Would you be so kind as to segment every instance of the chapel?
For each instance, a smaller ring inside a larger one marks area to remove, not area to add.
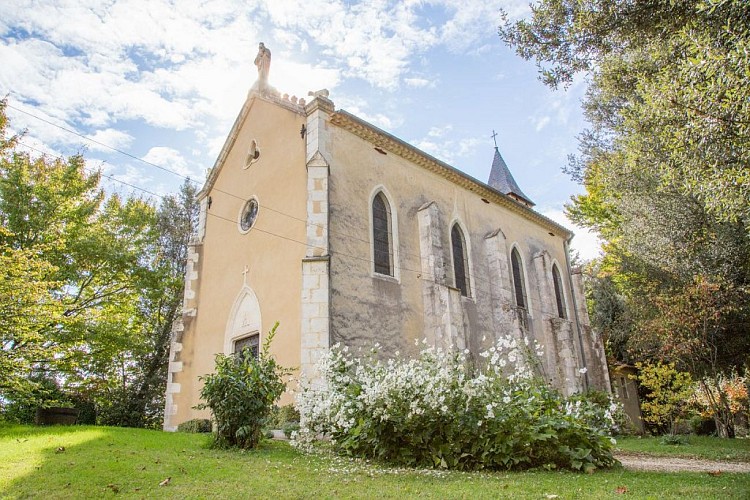
[[[415,341],[448,349],[468,350],[475,357],[502,336],[534,340],[543,346],[541,364],[544,377],[567,395],[590,388],[611,391],[602,339],[590,328],[580,272],[570,267],[569,246],[573,233],[534,210],[533,203],[518,186],[496,146],[487,184],[478,180],[352,114],[336,108],[327,90],[311,92],[307,99],[281,94],[267,83],[272,53],[261,43],[257,59],[258,76],[199,195],[201,220],[189,248],[182,319],[174,327],[167,384],[164,430],[173,430],[184,420],[208,417],[207,410],[196,410],[201,385],[198,377],[213,372],[216,353],[230,354],[248,347],[257,352],[271,326],[281,322],[270,351],[281,365],[296,368],[301,377],[315,381],[317,360],[334,344],[371,349],[376,343],[384,356],[417,354]]]

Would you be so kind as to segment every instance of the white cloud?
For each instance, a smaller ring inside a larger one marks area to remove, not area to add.
[[[469,0],[460,4],[450,0],[303,0],[184,0],[176,4],[169,0],[17,0],[0,4],[0,95],[11,92],[11,102],[45,119],[112,146],[149,151],[146,158],[196,178],[214,160],[257,74],[252,63],[260,39],[274,51],[270,81],[280,92],[307,98],[308,90],[337,89],[335,104],[390,132],[400,127],[409,116],[398,106],[384,106],[384,99],[374,98],[370,106],[360,98],[368,92],[357,91],[358,99],[346,98],[353,84],[391,90],[404,86],[426,91],[439,84],[428,68],[437,48],[475,55],[498,45],[499,7],[505,7],[513,18],[528,10],[525,0]],[[29,136],[55,150],[88,148],[98,153],[106,150],[60,129],[15,112],[13,126],[29,127]],[[449,126],[430,130],[420,146],[451,163],[486,141],[456,136]],[[126,178],[136,180],[138,167],[147,171],[142,180],[159,176],[135,164]],[[175,142],[161,141],[161,132],[169,132]]]
[[[550,116],[545,115],[540,117],[532,117],[531,120],[532,124],[534,125],[535,131],[539,132],[543,129],[549,124],[551,120]]]
[[[93,134],[86,136],[96,142],[89,142],[89,149],[99,151],[110,152],[112,148],[121,149],[127,148],[132,142],[134,138],[130,134],[116,129],[109,128],[102,130],[98,130]]]
[[[342,95],[336,97],[336,108],[343,109],[376,126],[383,129],[387,132],[392,133],[402,124],[402,119],[391,116],[381,112],[374,112],[370,111],[366,104],[359,99],[354,99]]]
[[[168,147],[152,147],[142,159],[147,162],[160,166],[183,177],[188,176],[192,178],[196,178],[196,173],[189,168],[186,160],[179,151]]]
[[[429,80],[425,78],[405,78],[404,81],[407,86],[415,88],[422,88],[427,87],[434,88],[436,85],[436,81],[432,80]]]
[[[449,124],[442,127],[431,127],[427,133],[428,137],[442,137],[446,134],[452,131],[453,127]]]
[[[428,133],[428,137],[423,139],[412,142],[416,147],[445,162],[453,165],[466,155],[476,150],[477,147],[483,144],[487,144],[486,140],[472,137],[466,138],[456,138],[439,140],[440,135],[433,135],[442,132],[433,128]],[[449,131],[451,127],[449,125],[446,130]]]

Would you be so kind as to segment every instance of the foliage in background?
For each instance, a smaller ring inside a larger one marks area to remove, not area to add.
[[[529,353],[526,346],[511,339],[502,339],[482,355],[487,360],[485,369],[475,372],[470,369],[466,354],[446,353],[434,348],[424,349],[418,359],[392,359],[381,361],[374,358],[356,359],[345,349],[334,349],[322,359],[319,368],[323,381],[305,388],[297,400],[301,416],[301,429],[295,441],[304,447],[312,445],[320,433],[329,436],[334,447],[342,453],[407,466],[468,470],[494,469],[560,468],[586,470],[614,465],[609,435],[612,423],[611,408],[602,408],[583,398],[568,401],[534,374],[536,356]]]
[[[212,432],[212,425],[210,419],[202,419],[196,418],[180,423],[177,427],[177,432],[196,433],[208,433]]]
[[[696,389],[693,398],[693,405],[703,419],[711,418],[719,430],[722,425],[726,428],[731,428],[735,433],[737,425],[743,427],[746,434],[750,423],[750,401],[748,397],[748,376],[739,376],[735,371],[727,375],[720,375],[718,380],[708,379],[699,380],[696,385]]]
[[[734,433],[720,379],[750,363],[750,149],[750,12],[744,0],[683,0],[644,2],[617,0],[539,0],[532,8],[532,18],[503,24],[499,34],[524,58],[537,60],[544,81],[552,87],[571,84],[578,76],[585,75],[588,87],[582,108],[591,127],[579,136],[579,155],[571,160],[569,172],[585,186],[586,193],[575,197],[566,210],[574,221],[597,232],[604,242],[604,255],[590,274],[593,325],[606,333],[609,353],[621,362],[658,360],[677,363],[678,370],[688,371],[717,396],[710,401],[720,435],[730,436]]]
[[[267,334],[257,358],[253,354],[252,350],[247,348],[239,353],[231,355],[216,354],[215,373],[199,377],[204,384],[199,395],[204,402],[195,407],[199,409],[211,409],[217,429],[213,445],[221,447],[255,448],[263,436],[262,430],[272,412],[273,406],[285,389],[284,378],[290,371],[278,365],[276,361],[269,353],[270,345],[276,333],[278,321]]]
[[[108,425],[161,428],[163,416],[168,361],[173,325],[181,313],[188,243],[197,224],[198,206],[195,186],[188,180],[182,185],[178,194],[164,197],[156,210],[153,229],[155,238],[152,251],[148,256],[148,267],[141,282],[136,312],[141,328],[138,345],[131,352],[117,360],[120,368],[118,376],[112,378],[116,383],[106,385],[106,392],[99,405],[99,422]]]
[[[289,404],[278,407],[274,407],[271,414],[271,421],[270,423],[274,429],[282,429],[285,424],[292,423],[299,423],[300,419],[300,413],[293,404]]]
[[[64,393],[66,402],[86,409],[96,405],[101,422],[117,425],[158,427],[161,419],[171,325],[181,306],[185,251],[196,214],[195,191],[187,182],[178,197],[166,197],[158,209],[142,199],[103,195],[99,173],[90,171],[81,155],[68,158],[33,157],[17,148],[18,137],[9,136],[4,101],[0,101],[0,403],[5,418],[20,418],[24,413],[5,412],[10,407],[50,406],[61,398],[49,396],[42,381],[50,381]]]
[[[675,434],[678,420],[687,418],[690,407],[690,401],[694,392],[693,381],[689,373],[677,370],[674,364],[665,364],[658,362],[654,364],[635,363],[638,370],[637,381],[645,392],[645,396],[641,402],[642,417],[645,424],[660,434],[668,433]]]

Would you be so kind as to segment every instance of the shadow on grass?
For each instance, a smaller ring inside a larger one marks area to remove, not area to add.
[[[199,454],[206,451],[207,440],[193,435],[165,436],[164,432],[89,426],[64,426],[44,427],[2,426],[0,430],[0,461],[7,466],[0,465],[0,486],[4,494],[15,497],[89,498],[109,494],[129,492],[147,496],[158,492],[161,483],[167,478],[180,475],[185,465],[183,457],[190,451]]]
[[[210,436],[119,428],[77,426],[71,427],[0,427],[0,498],[100,498],[113,496],[143,498],[411,498],[543,498],[557,495],[561,498],[622,498],[616,488],[626,487],[630,497],[689,498],[740,498],[750,490],[750,475],[726,474],[716,477],[700,474],[637,473],[620,470],[600,471],[590,475],[566,472],[468,473],[384,469],[343,459],[300,454],[286,443],[264,442],[258,450],[246,451],[209,449]]]

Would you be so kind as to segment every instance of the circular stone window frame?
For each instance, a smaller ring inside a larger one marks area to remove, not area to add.
[[[238,231],[242,234],[246,234],[250,232],[254,226],[257,221],[260,209],[260,204],[256,196],[251,196],[241,207],[238,216],[237,225]],[[256,207],[256,211],[255,216],[247,229],[243,229],[243,221],[245,212],[247,208],[251,203],[255,203]]]

